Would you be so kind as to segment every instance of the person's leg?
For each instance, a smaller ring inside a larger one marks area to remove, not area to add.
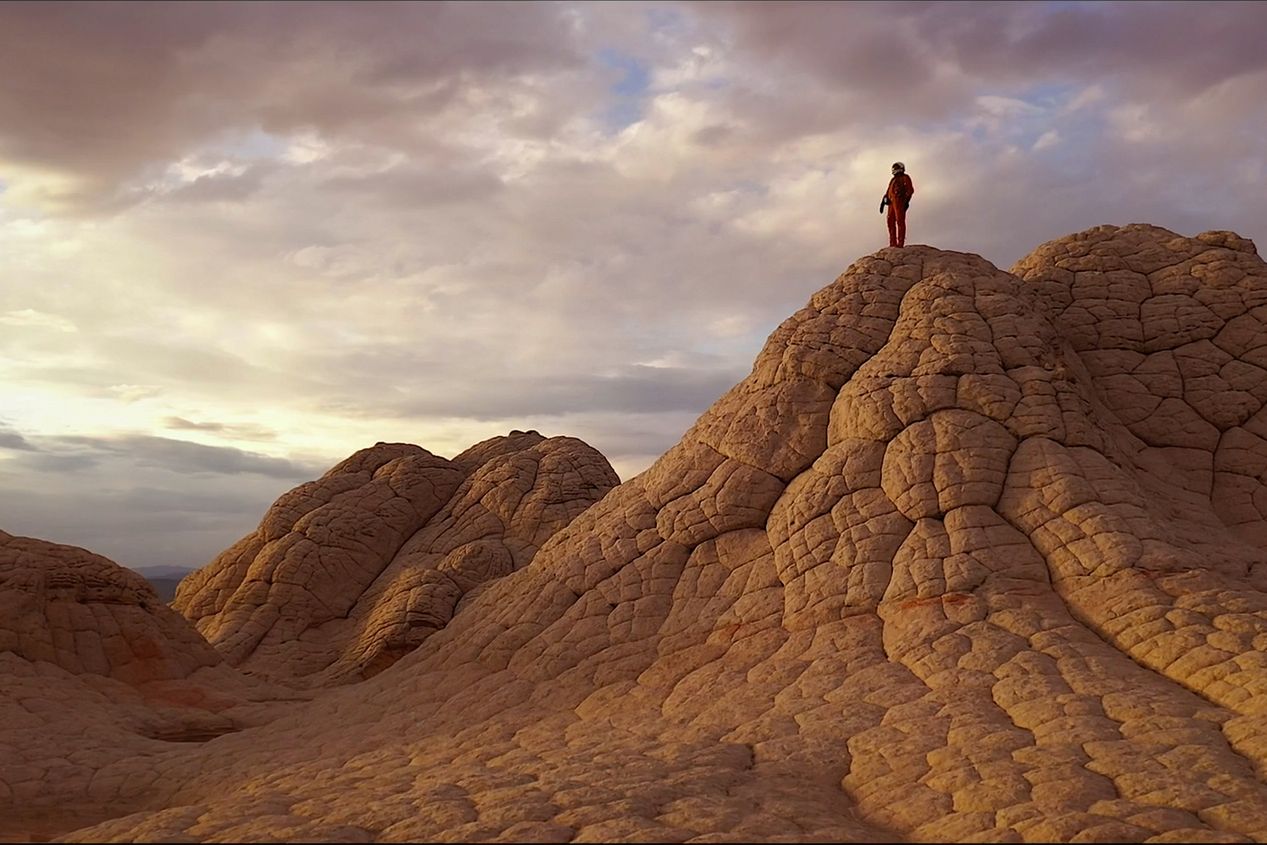
[[[900,247],[904,247],[906,234],[906,208],[890,207],[896,209],[896,245]]]
[[[889,235],[889,247],[898,246],[898,237],[896,227],[896,223],[897,217],[894,205],[890,204],[888,208],[887,222]]]

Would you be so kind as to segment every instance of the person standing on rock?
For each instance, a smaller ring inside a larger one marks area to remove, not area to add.
[[[884,213],[886,204],[888,208],[887,220],[891,248],[904,246],[906,230],[906,212],[914,192],[912,179],[905,173],[905,165],[901,162],[895,162],[892,166],[892,177],[880,205],[880,213]]]

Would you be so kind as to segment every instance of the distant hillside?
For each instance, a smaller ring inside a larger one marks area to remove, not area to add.
[[[153,576],[143,573],[160,597],[166,603],[170,603],[174,598],[177,586],[183,578],[183,576]]]
[[[139,568],[133,569],[149,582],[164,602],[170,602],[174,598],[177,584],[195,568],[168,565]]]

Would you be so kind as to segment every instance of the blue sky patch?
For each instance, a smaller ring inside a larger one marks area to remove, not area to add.
[[[641,119],[644,102],[650,86],[650,69],[647,63],[634,56],[609,48],[602,48],[594,56],[602,66],[619,71],[622,75],[609,89],[612,99],[610,105],[601,112],[601,120],[616,132]]]

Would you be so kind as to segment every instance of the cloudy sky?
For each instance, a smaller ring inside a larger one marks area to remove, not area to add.
[[[442,456],[515,428],[585,438],[628,479],[662,453],[729,386],[744,376],[767,334],[855,259],[888,243],[878,205],[892,160],[905,161],[916,185],[909,241],[981,254],[1005,268],[1043,241],[1103,223],[1151,222],[1187,234],[1228,228],[1267,244],[1267,50],[1267,3],[621,3],[293,3],[0,3],[0,530],[86,546],[130,566],[201,565],[254,526],[274,497],[377,440],[414,442]]]

